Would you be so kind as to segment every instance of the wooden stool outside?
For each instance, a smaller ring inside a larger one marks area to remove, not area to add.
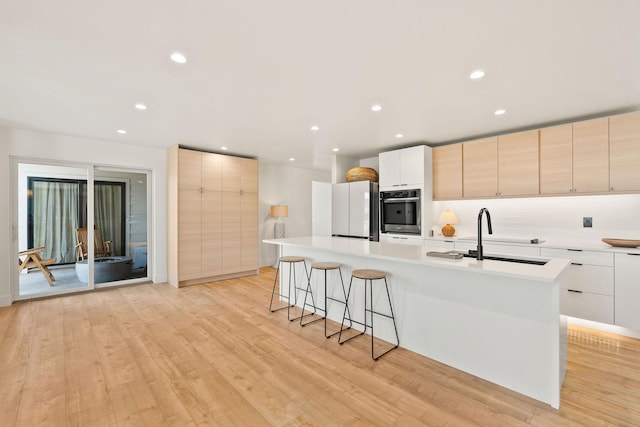
[[[298,291],[306,291],[305,300],[308,293],[311,293],[312,304],[315,306],[315,302],[309,286],[309,275],[304,257],[294,256],[285,256],[279,258],[278,265],[274,282],[269,308],[270,312],[272,312],[287,309],[287,317],[290,322],[316,313],[314,312],[304,316],[304,309],[300,316],[292,318],[290,308],[297,304],[297,299]],[[280,298],[284,298],[287,302],[286,306],[275,308],[273,308],[273,300],[276,293],[276,286],[278,286],[278,277],[281,276],[281,263],[289,263],[288,292],[286,295],[278,291],[277,294]],[[301,262],[304,266],[307,285],[306,288],[299,287],[297,283],[295,269],[295,264]],[[293,277],[293,289],[294,293],[293,298],[294,300],[292,305],[291,301],[292,279]]]
[[[359,269],[352,272],[351,279],[347,293],[347,298],[338,341],[340,345],[366,333],[367,328],[371,328],[371,357],[375,362],[382,356],[388,353],[399,346],[399,338],[389,291],[385,272],[377,270],[367,269]],[[376,356],[374,354],[374,314],[392,319],[396,337],[396,344],[391,348],[383,352]],[[347,318],[347,308],[354,278],[364,280],[365,287],[364,292],[364,322],[360,322],[352,319],[350,315]],[[373,299],[372,284],[373,280],[384,280],[391,315],[373,310]],[[342,341],[342,332],[345,330],[344,325],[345,320],[358,324],[364,327],[363,331]],[[367,312],[370,316],[370,322],[367,324]],[[367,290],[368,288],[369,301],[367,297]]]
[[[303,323],[302,317],[300,320],[300,325],[304,326],[324,319],[324,329],[325,337],[329,338],[339,333],[341,331],[337,331],[327,335],[327,323],[328,301],[334,301],[346,305],[347,297],[342,275],[341,270],[341,264],[333,262],[316,262],[311,264],[311,269],[309,275],[309,288],[311,289],[310,283],[314,270],[320,270],[324,271],[324,307],[318,307],[307,303],[307,294],[305,297],[302,314],[304,315],[304,311],[308,305],[313,308],[313,312],[319,311],[323,312],[323,316],[313,320]],[[337,270],[339,274],[344,300],[340,300],[327,294],[327,272],[332,270]],[[350,311],[349,313],[348,313],[351,318]]]

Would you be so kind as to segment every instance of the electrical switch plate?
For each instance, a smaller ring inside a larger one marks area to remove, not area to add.
[[[592,217],[583,217],[583,227],[592,227]]]

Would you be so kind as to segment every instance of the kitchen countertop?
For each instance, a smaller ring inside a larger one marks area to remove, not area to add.
[[[383,242],[374,242],[362,239],[358,239],[334,237],[310,236],[292,238],[263,240],[264,243],[328,250],[338,253],[348,254],[415,264],[426,264],[452,270],[462,270],[482,274],[498,275],[531,280],[542,282],[553,283],[570,263],[568,259],[552,258],[543,258],[527,256],[518,256],[518,258],[550,260],[543,266],[500,261],[488,260],[479,261],[474,258],[448,259],[432,257],[425,254],[430,251],[444,251],[448,250],[436,244],[418,245],[405,245]]]

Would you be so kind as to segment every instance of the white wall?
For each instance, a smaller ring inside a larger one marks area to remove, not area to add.
[[[265,163],[260,162],[259,171],[259,221],[260,227],[259,232],[260,240],[274,237],[273,230],[274,219],[270,217],[270,206],[275,205],[288,205],[289,217],[284,219],[286,232],[286,237],[308,236],[312,234],[312,181],[331,182],[331,172],[311,170]],[[276,249],[274,245],[260,243],[259,263],[260,267],[274,265],[276,258]]]
[[[9,145],[4,142],[8,140],[8,130],[0,127],[0,200],[5,201],[0,208],[0,306],[6,306],[11,304],[10,276],[11,268],[15,268],[16,264],[15,257],[13,253],[12,225],[9,220],[10,216],[10,204],[6,202],[10,199],[10,181],[11,175],[9,155]]]
[[[522,198],[486,200],[442,201],[433,202],[433,217],[435,223],[444,209],[453,209],[461,222],[455,226],[457,237],[475,236],[477,232],[477,218],[479,210],[484,207],[490,210],[494,235],[508,237],[540,238],[546,240],[570,240],[599,242],[602,237],[640,239],[640,195],[612,195]],[[593,228],[582,228],[582,217],[593,217]],[[441,225],[433,223],[427,227],[437,226],[440,230]],[[483,222],[483,229],[486,234],[486,222]]]
[[[151,244],[149,256],[153,258],[154,270],[152,276],[153,282],[165,282],[167,277],[166,264],[167,251],[166,234],[166,150],[102,141],[16,129],[0,128],[0,165],[4,174],[0,184],[0,195],[4,195],[4,201],[11,201],[9,189],[11,175],[10,168],[10,157],[16,157],[22,160],[40,160],[66,162],[74,162],[85,165],[91,164],[110,167],[152,170],[153,175],[151,184],[153,217],[152,222],[152,234],[149,239]],[[0,303],[7,305],[7,297],[11,295],[10,286],[10,278],[16,265],[14,244],[11,238],[12,218],[10,203],[6,203],[0,214],[0,241],[7,242],[0,253]]]

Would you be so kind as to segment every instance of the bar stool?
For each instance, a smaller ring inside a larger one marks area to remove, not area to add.
[[[374,361],[378,360],[382,356],[399,346],[399,338],[392,306],[385,272],[377,270],[366,269],[353,270],[347,294],[347,302],[343,316],[341,328],[338,340],[339,344],[341,345],[350,340],[366,333],[367,328],[371,328],[371,356]],[[392,319],[396,337],[396,344],[391,348],[376,356],[374,354],[374,329],[373,322],[374,314]],[[364,280],[365,287],[364,292],[364,322],[360,322],[352,319],[349,314],[347,318],[347,308],[354,278]],[[373,301],[372,284],[373,280],[383,280],[384,280],[386,292],[391,313],[390,315],[373,310]],[[341,339],[345,320],[358,324],[364,327],[363,331],[342,341]],[[367,323],[367,312],[370,316],[370,323]],[[367,298],[367,288],[369,292],[369,302]]]
[[[290,308],[297,304],[298,291],[306,291],[305,300],[308,293],[311,293],[309,281],[309,273],[307,269],[305,258],[298,256],[286,256],[278,258],[278,266],[274,282],[269,308],[270,312],[272,312],[287,309],[287,317],[290,322],[305,317],[304,310],[300,317],[291,318],[291,313]],[[276,292],[276,288],[281,269],[281,263],[285,263],[289,264],[288,292],[286,295],[278,291],[277,295],[281,298],[286,299],[288,305],[277,308],[273,308],[273,299]],[[303,288],[299,287],[295,276],[295,263],[303,263],[307,280],[307,287]],[[292,276],[293,278],[294,301],[291,305]],[[315,303],[312,293],[311,295],[312,302],[315,307]],[[315,313],[315,310],[314,312],[305,316],[309,316]]]
[[[318,310],[324,313],[322,317],[303,323],[302,317],[300,320],[300,325],[304,326],[324,319],[324,333],[326,338],[329,338],[339,333],[341,331],[337,331],[327,335],[327,325],[328,301],[332,301],[344,304],[348,312],[348,307],[346,307],[347,296],[341,271],[341,264],[333,262],[316,262],[311,264],[311,269],[309,275],[309,289],[311,289],[310,284],[314,269],[324,271],[324,307],[318,307],[312,304],[309,306],[314,308],[314,313]],[[331,271],[333,270],[337,270],[339,274],[344,297],[344,300],[340,300],[328,295],[327,290],[327,271]],[[306,293],[303,305],[302,316],[304,313],[307,305],[307,295]],[[349,317],[351,317],[350,312],[349,313]]]

